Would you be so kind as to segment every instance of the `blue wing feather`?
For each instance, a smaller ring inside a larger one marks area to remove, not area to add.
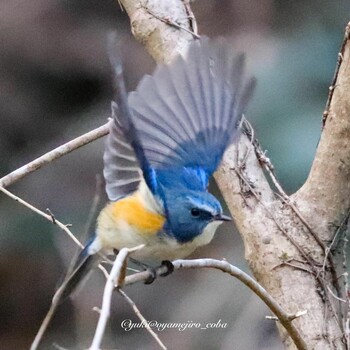
[[[160,169],[188,167],[202,167],[209,176],[216,170],[226,149],[239,133],[239,122],[254,87],[254,79],[244,79],[244,55],[234,56],[228,44],[224,40],[214,41],[205,38],[191,44],[186,57],[178,57],[170,66],[159,66],[152,77],[148,76],[143,79],[135,92],[130,94],[128,100],[132,115],[132,120],[149,163],[156,170]],[[159,133],[165,132],[166,136],[160,137]]]
[[[115,87],[114,95],[119,111],[118,118],[113,117],[116,128],[121,127],[125,136],[132,147],[135,153],[137,159],[143,172],[143,176],[148,186],[150,187],[151,191],[155,191],[152,187],[152,178],[149,177],[152,171],[149,161],[145,153],[138,136],[138,133],[132,119],[132,113],[128,103],[127,96],[123,74],[123,68],[121,60],[120,49],[119,43],[114,36],[109,38],[108,45],[108,53],[110,61],[114,71],[114,89]],[[109,184],[106,180],[106,188],[108,189]],[[105,167],[111,165],[105,162]],[[114,193],[118,193],[117,192],[114,188]]]
[[[120,60],[111,58],[112,63],[120,68],[115,68],[118,91],[116,98],[120,109],[118,121],[135,154],[147,184],[154,194],[161,196],[161,187],[177,186],[195,190],[206,190],[209,178],[218,166],[226,149],[235,139],[239,133],[239,123],[254,88],[255,80],[244,78],[244,55],[234,55],[228,43],[223,40],[211,41],[207,37],[192,43],[185,57],[180,56],[167,66],[159,65],[153,75],[144,77],[134,92],[130,93],[126,102],[124,83],[119,82],[121,75]],[[137,183],[133,182],[130,186],[134,188]],[[111,166],[105,163],[105,168]]]

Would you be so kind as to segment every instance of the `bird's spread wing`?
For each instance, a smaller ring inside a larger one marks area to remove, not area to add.
[[[132,112],[132,119],[136,129],[146,157],[153,168],[158,169],[174,169],[184,167],[202,167],[209,176],[215,171],[219,164],[225,150],[238,134],[238,125],[243,112],[252,93],[255,83],[255,79],[245,79],[244,74],[244,55],[234,55],[227,41],[223,40],[212,41],[205,37],[199,41],[195,41],[190,47],[185,58],[180,56],[171,64],[167,66],[159,66],[152,76],[147,76],[143,78],[135,92],[129,94],[128,102]]]
[[[106,189],[109,199],[113,201],[125,196],[137,190],[141,177],[141,172],[139,164],[132,146],[127,140],[125,136],[121,125],[118,118],[118,108],[116,103],[112,102],[112,111],[113,121],[110,122],[110,131],[106,141],[104,156],[104,176],[106,183]]]
[[[136,91],[129,94],[127,102],[119,91],[116,99],[121,109],[108,137],[104,159],[105,163],[104,171],[109,199],[115,200],[137,189],[140,179],[140,172],[136,169],[141,168],[147,184],[153,193],[157,192],[157,174],[160,179],[163,172],[182,175],[182,168],[194,169],[193,174],[199,173],[200,183],[206,184],[208,179],[218,166],[225,150],[237,137],[240,120],[254,88],[255,79],[244,78],[244,55],[234,55],[227,41],[223,40],[210,41],[207,37],[192,43],[185,57],[179,56],[169,65],[159,65],[153,75],[144,77],[138,86]],[[117,75],[122,73],[120,59],[112,57],[111,61]],[[119,90],[124,88],[117,80]],[[112,108],[116,112],[116,104]]]

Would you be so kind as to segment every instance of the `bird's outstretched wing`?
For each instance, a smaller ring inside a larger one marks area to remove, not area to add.
[[[255,84],[255,78],[244,77],[245,55],[234,55],[227,41],[203,38],[192,43],[185,57],[179,56],[169,65],[159,65],[152,76],[148,75],[141,80],[135,92],[130,93],[127,100],[121,91],[117,92],[117,100],[120,111],[107,141],[104,170],[109,198],[114,200],[135,190],[141,178],[136,168],[140,167],[147,184],[153,193],[157,192],[157,175],[160,179],[163,173],[180,174],[182,168],[192,168],[194,176],[198,178],[205,189],[208,179],[217,168],[226,149],[237,138],[240,120],[253,91]],[[122,74],[120,56],[110,51],[111,62],[117,76]],[[124,90],[124,85],[119,86],[116,78],[119,90]]]
[[[110,131],[106,141],[104,156],[104,176],[106,183],[106,189],[109,199],[113,201],[125,196],[137,190],[141,177],[141,172],[139,164],[132,146],[127,140],[124,134],[122,127],[118,118],[118,107],[116,103],[112,101],[112,113],[113,121],[110,122]]]
[[[110,33],[107,44],[108,54],[110,62],[114,72],[113,78],[114,82],[114,100],[118,103],[112,102],[112,113],[113,121],[110,125],[110,132],[107,138],[104,156],[104,175],[106,183],[106,191],[110,200],[115,201],[133,192],[137,189],[141,179],[141,168],[145,181],[151,189],[151,167],[145,155],[132,119],[132,113],[128,105],[128,101],[123,74],[123,68],[120,51],[120,42],[117,40],[116,33]]]
[[[129,94],[128,102],[132,113],[132,119],[148,162],[154,169],[174,169],[182,167],[202,167],[209,176],[215,171],[219,164],[225,150],[238,134],[238,125],[255,85],[255,79],[248,79],[244,77],[244,55],[234,55],[227,41],[221,40],[211,41],[207,37],[192,43],[185,57],[179,56],[172,64],[159,66],[152,76],[145,76],[138,86],[136,91]]]

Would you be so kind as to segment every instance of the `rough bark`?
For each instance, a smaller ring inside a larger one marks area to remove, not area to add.
[[[301,189],[288,199],[282,192],[282,199],[276,195],[270,186],[263,169],[267,160],[260,157],[256,144],[247,136],[243,134],[238,144],[229,149],[215,177],[244,240],[246,258],[255,277],[280,304],[290,313],[307,310],[307,314],[293,321],[303,335],[309,349],[346,349],[343,340],[342,321],[337,319],[337,301],[331,294],[337,294],[332,256],[325,261],[326,248],[350,209],[350,155],[348,142],[350,138],[350,49],[348,24],[342,52],[340,68],[329,103],[328,116],[309,177]],[[194,37],[190,34],[159,19],[169,19],[187,29],[191,29],[191,22],[186,20],[187,6],[182,0],[161,1],[147,1],[123,0],[122,2],[130,17],[132,30],[137,40],[143,43],[158,63],[170,62],[175,55],[186,50],[186,46]],[[288,350],[296,347],[284,330],[280,328],[282,339]],[[150,14],[155,13],[157,18]]]
[[[140,43],[144,45],[150,54],[157,63],[169,63],[177,55],[185,52],[189,43],[193,40],[193,35],[172,25],[168,24],[172,22],[188,30],[192,30],[184,2],[177,0],[169,0],[165,1],[153,0],[129,0],[120,2],[127,12],[130,19],[131,29],[134,36]]]

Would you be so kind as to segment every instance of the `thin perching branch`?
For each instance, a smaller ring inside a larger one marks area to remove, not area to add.
[[[304,310],[298,311],[294,314],[290,314],[283,310],[283,309],[276,301],[260,284],[247,274],[238,268],[232,265],[227,262],[213,259],[195,259],[193,260],[176,260],[172,262],[175,270],[183,269],[202,268],[213,268],[229,274],[238,279],[256,294],[269,308],[277,317],[280,322],[284,327],[299,350],[307,350],[307,346],[300,333],[291,321],[305,314]],[[124,284],[127,285],[146,280],[149,278],[151,273],[148,271],[144,271],[126,277]],[[167,267],[162,265],[162,266],[155,270],[157,277],[162,275],[167,272]]]
[[[122,289],[118,288],[118,292],[123,296],[126,301],[133,309],[135,313],[144,325],[146,329],[158,343],[163,350],[167,350],[167,349],[161,341],[156,333],[154,332],[145,318],[141,313],[134,301],[125,293]]]
[[[128,256],[130,251],[126,248],[122,248],[119,252],[115,260],[111,271],[107,279],[104,290],[103,296],[102,307],[100,311],[100,315],[93,340],[91,345],[90,350],[99,350],[105,330],[106,325],[108,319],[110,315],[111,299],[115,284],[120,284],[121,275],[123,270],[125,271],[126,264],[126,260]]]
[[[124,285],[126,265],[127,258],[129,254],[135,251],[142,249],[145,245],[141,245],[136,247],[128,249],[129,248],[122,248],[119,252],[115,260],[111,271],[106,282],[104,291],[103,295],[102,306],[99,319],[91,346],[89,350],[99,350],[105,330],[106,325],[110,314],[111,300],[113,291],[116,285],[118,289]],[[138,310],[136,306],[128,296],[120,290],[119,291],[133,307],[136,313],[146,325],[147,322]],[[157,335],[149,328],[147,329],[157,342],[163,350],[167,349],[165,345],[161,341]]]
[[[45,213],[12,193],[4,188],[0,186],[0,191],[7,195],[9,197],[33,211],[39,215],[43,217],[55,225],[59,226],[79,247],[84,248],[84,247],[80,242],[68,228],[67,225],[64,224],[55,218],[54,218],[52,214],[50,215]]]
[[[55,160],[79,148],[108,134],[109,132],[109,122],[70,141],[56,148],[34,160],[17,169],[5,176],[0,179],[0,186],[5,187],[13,184],[21,179],[27,175],[37,170]]]
[[[30,350],[37,350],[40,343],[50,323],[50,322],[54,315],[58,306],[58,304],[57,300],[53,299],[50,308],[41,324],[39,329],[31,345]]]

